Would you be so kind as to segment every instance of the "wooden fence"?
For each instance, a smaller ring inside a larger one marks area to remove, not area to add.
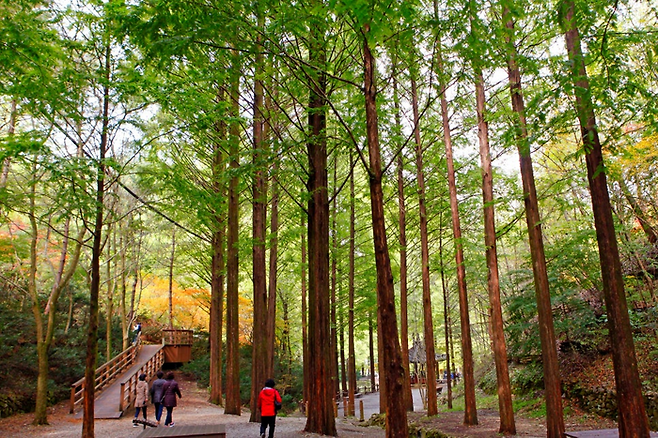
[[[164,345],[192,345],[193,341],[193,330],[162,329],[162,341]]]
[[[101,390],[110,383],[125,370],[133,365],[141,346],[140,337],[138,334],[136,341],[132,345],[109,361],[97,368],[95,372],[95,385],[94,392]],[[85,379],[84,377],[71,385],[70,408],[70,414],[74,413],[76,408],[83,401],[85,386]]]
[[[165,357],[164,348],[160,348],[156,354],[137,371],[120,383],[121,387],[120,394],[119,410],[122,412],[126,409],[133,403],[136,396],[136,387],[139,375],[146,374],[146,382],[150,381],[157,371],[161,369],[165,361]]]

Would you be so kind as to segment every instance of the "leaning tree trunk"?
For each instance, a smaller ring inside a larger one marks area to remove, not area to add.
[[[561,384],[555,337],[550,293],[539,211],[530,151],[521,82],[520,70],[516,60],[516,50],[513,38],[514,26],[509,9],[505,9],[503,16],[507,30],[506,40],[509,53],[507,59],[512,109],[515,115],[515,126],[524,196],[525,209],[534,280],[539,322],[540,339],[542,348],[542,358],[547,416],[547,437],[562,437],[565,431],[561,393]]]
[[[463,251],[456,184],[447,102],[445,81],[442,77],[443,73],[443,65],[440,50],[437,56],[440,81],[441,108],[446,154],[446,160],[452,223],[455,246],[455,255],[459,296],[463,369],[464,393],[465,400],[464,419],[464,425],[478,425],[475,395],[475,387],[472,345],[470,330],[470,322]]]
[[[233,56],[232,74],[230,87],[232,119],[229,130],[229,141],[230,167],[233,172],[229,182],[228,201],[227,251],[226,272],[227,281],[226,292],[226,389],[225,414],[241,415],[241,407],[239,367],[240,352],[239,347],[239,208],[239,195],[237,170],[239,165],[240,125],[238,121],[239,109],[239,86],[240,72],[238,55],[234,51]]]
[[[384,368],[386,398],[386,437],[396,438],[408,436],[407,413],[403,397],[398,396],[403,392],[404,373],[399,342],[395,308],[394,287],[386,235],[384,208],[384,197],[382,187],[382,167],[380,151],[376,101],[377,91],[375,83],[375,60],[370,48],[367,37],[370,27],[365,25],[363,40],[364,68],[364,87],[366,114],[366,132],[369,155],[369,180],[372,216],[373,235],[377,273],[377,286],[378,312],[380,316],[382,329],[379,334],[382,338],[384,363],[379,366]]]
[[[308,400],[307,420],[304,431],[308,432],[336,436],[336,429],[333,404],[332,365],[333,358],[330,337],[329,249],[329,213],[326,134],[326,47],[324,31],[324,22],[317,20],[310,26],[309,49],[309,63],[316,68],[309,78],[309,97],[308,118],[310,133],[307,144],[307,150],[309,161],[309,172],[307,190],[310,195],[308,202],[308,241],[309,263],[308,320]]]
[[[108,43],[105,49],[104,72],[105,85],[103,89],[103,104],[101,130],[97,176],[95,219],[92,248],[89,317],[87,329],[87,336],[84,383],[82,438],[94,438],[94,407],[95,373],[98,351],[98,331],[100,275],[100,263],[104,208],[105,178],[105,158],[108,145],[109,128],[110,76],[111,48]]]
[[[561,16],[564,29],[576,103],[576,110],[580,124],[592,202],[602,275],[603,286],[608,320],[616,385],[619,416],[619,437],[649,437],[648,419],[643,399],[623,281],[622,272],[606,178],[601,145],[599,139],[591,93],[583,56],[575,10],[574,0],[566,0],[561,3]]]
[[[176,241],[176,227],[174,226],[172,230],[172,236],[170,257],[168,269],[169,270],[168,279],[168,298],[169,328],[172,329],[174,328],[174,322],[173,299],[173,273],[175,261]]]
[[[507,358],[500,293],[500,283],[497,257],[494,202],[492,168],[489,143],[488,126],[485,115],[485,100],[484,79],[481,71],[476,66],[476,101],[482,175],[482,183],[486,256],[488,271],[488,287],[490,307],[490,318],[491,334],[496,370],[498,398],[500,421],[499,433],[506,435],[515,435],[516,431]]]

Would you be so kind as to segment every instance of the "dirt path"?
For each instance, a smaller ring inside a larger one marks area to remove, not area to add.
[[[174,420],[178,425],[193,424],[226,424],[227,437],[236,438],[258,437],[259,424],[249,423],[249,412],[245,410],[241,416],[223,415],[223,409],[207,402],[207,392],[198,388],[195,382],[177,376],[184,397],[174,412]],[[62,403],[49,410],[49,426],[32,426],[33,414],[21,414],[0,420],[0,437],[61,438],[72,438],[81,436],[82,421],[68,414],[68,404]],[[438,430],[451,437],[468,437],[487,438],[496,436],[499,423],[498,414],[495,410],[478,410],[479,425],[470,427],[463,426],[463,412],[445,412],[436,417],[430,418],[425,417],[423,412],[412,413],[409,417],[410,423],[421,424],[423,428]],[[142,428],[132,428],[132,416],[132,410],[118,420],[95,420],[95,435],[99,438],[113,438],[136,437],[142,432]],[[345,419],[340,412],[337,422],[338,436],[347,438],[362,437],[383,438],[385,434],[382,428],[374,426],[366,427],[355,420]],[[306,418],[297,413],[286,416],[281,416],[277,419],[276,430],[277,438],[317,437],[319,435],[303,433]],[[615,422],[599,419],[570,408],[569,414],[565,419],[568,430],[599,429],[616,427]],[[530,419],[517,415],[516,420],[518,436],[529,437],[546,437],[544,419]],[[149,406],[149,418],[153,418],[153,407]]]

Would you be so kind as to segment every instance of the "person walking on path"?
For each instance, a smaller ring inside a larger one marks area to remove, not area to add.
[[[269,424],[269,438],[273,438],[274,434],[276,415],[281,406],[282,400],[278,391],[274,389],[275,383],[273,379],[269,379],[265,382],[265,386],[261,391],[258,398],[258,407],[261,412],[261,421],[260,434],[261,438],[265,438],[265,432]]]
[[[152,402],[155,408],[155,418],[158,425],[160,424],[163,408],[163,387],[166,381],[163,378],[164,374],[161,370],[156,373],[157,378],[151,385],[150,393]]]
[[[169,427],[174,427],[175,424],[172,417],[174,407],[177,407],[177,397],[182,398],[178,383],[174,380],[174,376],[173,372],[169,372],[166,377],[166,381],[163,386],[163,391],[162,404],[167,410],[164,426]]]
[[[142,410],[144,420],[148,419],[147,418],[147,403],[149,390],[148,388],[148,384],[146,381],[146,374],[141,374],[138,379],[137,386],[136,384],[135,414],[133,422],[133,427],[139,427],[139,424],[135,422],[138,418],[140,410]]]

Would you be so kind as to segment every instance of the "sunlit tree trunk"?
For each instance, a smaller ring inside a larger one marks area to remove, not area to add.
[[[529,145],[521,81],[520,70],[516,60],[516,48],[514,38],[514,23],[510,15],[510,11],[506,8],[503,13],[503,18],[507,31],[506,37],[508,53],[507,60],[512,108],[515,116],[516,132],[524,197],[525,208],[538,312],[540,337],[542,349],[542,357],[547,415],[547,437],[562,437],[565,430],[561,392],[561,384],[555,337],[550,293],[536,190]]]
[[[601,145],[599,139],[591,92],[582,51],[574,0],[565,0],[560,3],[560,12],[571,69],[571,78],[576,101],[576,111],[580,124],[592,202],[602,275],[604,295],[606,306],[614,367],[619,417],[619,434],[621,438],[632,437],[644,438],[649,436],[648,419],[643,398],[624,286],[622,272],[606,178]]]
[[[488,271],[489,310],[491,334],[496,370],[498,400],[500,420],[499,433],[506,435],[515,435],[516,431],[508,366],[500,294],[500,284],[497,255],[492,167],[489,143],[488,124],[486,120],[485,105],[486,101],[483,76],[479,68],[475,67],[476,102],[482,178],[486,256]]]
[[[377,287],[378,311],[381,321],[381,330],[378,335],[382,337],[384,363],[380,365],[380,369],[384,369],[383,376],[385,380],[386,402],[386,436],[391,438],[408,437],[407,413],[403,397],[398,396],[403,392],[404,377],[396,316],[393,279],[386,235],[382,181],[383,174],[380,151],[376,101],[377,91],[375,82],[376,66],[368,41],[369,25],[364,27],[363,44],[364,68],[364,86],[366,117],[366,133],[369,156],[369,164],[368,168],[375,257],[377,272]]]

